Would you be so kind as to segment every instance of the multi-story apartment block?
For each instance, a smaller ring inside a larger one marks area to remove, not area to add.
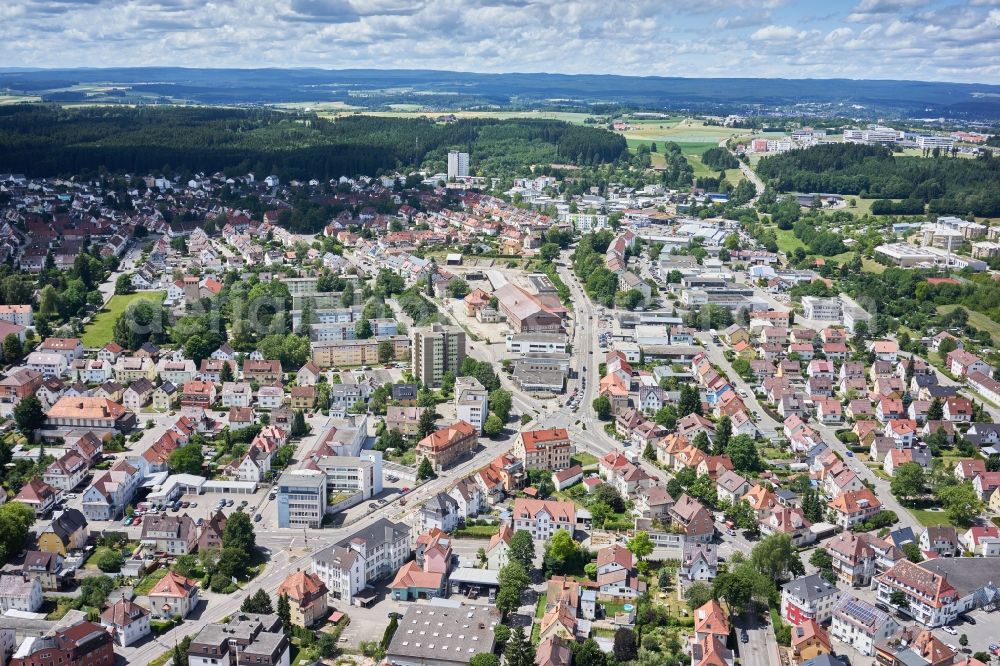
[[[417,327],[412,330],[412,368],[414,376],[427,387],[439,387],[444,373],[451,372],[457,374],[466,355],[466,334],[461,328],[436,324],[426,327]]]
[[[518,434],[512,451],[516,457],[523,461],[525,470],[544,470],[559,471],[569,467],[572,449],[569,439],[568,432],[565,428],[554,428],[545,430],[523,431]]]
[[[454,389],[456,411],[458,420],[468,422],[481,433],[489,412],[489,394],[479,381],[473,377],[457,377]]]
[[[566,530],[572,535],[575,529],[576,521],[575,505],[571,502],[551,500],[537,500],[522,498],[516,498],[513,513],[513,528],[515,532],[522,529],[530,532],[534,540],[546,540],[552,537],[558,529]]]
[[[790,581],[782,587],[781,614],[783,619],[793,625],[797,625],[809,620],[814,620],[820,623],[825,623],[832,615],[834,607],[840,595],[838,589],[819,574],[813,574]]]

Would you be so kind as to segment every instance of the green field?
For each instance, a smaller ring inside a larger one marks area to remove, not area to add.
[[[983,313],[970,310],[967,308],[969,324],[980,330],[986,330],[996,339],[1000,339],[1000,325],[989,317]],[[954,304],[942,305],[937,307],[938,314],[945,314],[950,312],[960,306]]]
[[[113,331],[116,321],[129,304],[134,300],[145,299],[161,303],[166,298],[166,291],[146,291],[128,295],[115,295],[87,326],[82,336],[82,342],[86,348],[98,348],[102,347],[113,339]]]

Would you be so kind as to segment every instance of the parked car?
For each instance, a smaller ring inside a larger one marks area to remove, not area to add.
[[[952,627],[948,625],[944,625],[942,628],[945,632],[951,635],[957,635],[957,631]]]
[[[262,519],[261,513],[260,515],[259,513],[254,516],[254,522],[260,522]]]
[[[742,643],[748,643],[749,639],[749,638],[748,634],[746,630],[742,630],[741,634],[740,639]]]

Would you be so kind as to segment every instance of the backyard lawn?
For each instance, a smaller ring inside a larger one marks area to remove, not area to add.
[[[584,468],[598,464],[598,458],[592,454],[588,453],[589,452],[578,451],[571,456],[571,463],[574,465],[579,465]]]
[[[162,567],[145,576],[139,580],[134,589],[136,595],[139,596],[147,595],[160,580],[165,577],[168,571],[167,567]]]
[[[146,291],[128,295],[115,295],[87,326],[82,336],[83,345],[87,348],[98,348],[102,347],[113,339],[114,326],[119,317],[129,304],[135,300],[142,299],[150,300],[161,304],[167,293],[163,291]]]

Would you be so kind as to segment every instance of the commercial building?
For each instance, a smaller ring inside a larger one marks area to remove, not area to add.
[[[803,313],[806,318],[814,320],[821,320],[840,321],[842,312],[842,304],[839,298],[825,298],[810,296],[802,296]]]
[[[555,308],[542,301],[539,296],[532,294],[512,283],[508,283],[495,290],[494,295],[498,301],[499,309],[507,319],[509,325],[516,333],[539,332],[546,332],[553,333],[561,331],[563,327],[561,308]]]
[[[297,470],[286,472],[279,478],[277,498],[278,508],[278,528],[321,528],[327,504],[327,477],[323,472],[316,470]]]
[[[78,397],[61,397],[47,413],[46,426],[50,428],[88,429],[93,431],[104,432],[119,431],[127,434],[135,427],[136,415],[120,404],[104,398],[76,396]]]
[[[439,387],[444,373],[451,372],[457,375],[466,354],[466,334],[461,328],[436,324],[426,327],[417,327],[412,330],[412,370],[415,377],[428,387]]]
[[[369,499],[381,493],[383,488],[382,459],[381,452],[372,450],[364,450],[359,457],[349,456],[324,456],[315,461],[315,467],[326,475],[327,485],[327,498],[343,493],[361,493],[361,499]]]
[[[481,383],[474,377],[457,377],[454,389],[457,420],[468,422],[482,434],[483,429],[489,410],[488,393]]]
[[[456,608],[449,605],[436,605],[432,603],[410,606],[399,622],[399,626],[386,650],[386,662],[398,666],[464,666],[477,654],[493,652],[495,643],[494,630],[500,619],[499,613],[494,607],[483,605],[462,605]]]
[[[524,355],[529,353],[564,354],[567,350],[567,337],[560,333],[547,333],[532,332],[506,335],[506,349],[508,353]]]
[[[935,247],[920,247],[906,243],[899,242],[880,245],[875,248],[875,253],[891,263],[904,268],[951,268],[960,270],[967,267],[977,271],[986,269],[987,265],[984,261],[960,255]]]

